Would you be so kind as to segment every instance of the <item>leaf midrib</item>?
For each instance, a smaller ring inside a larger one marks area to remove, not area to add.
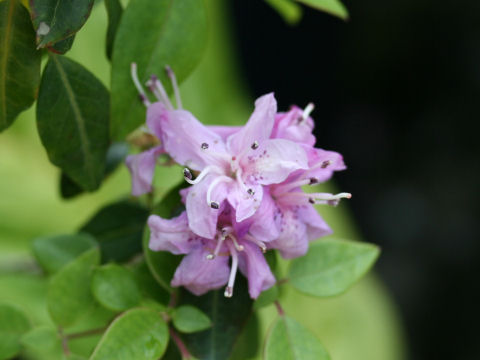
[[[5,119],[5,124],[7,121],[6,98],[6,77],[7,61],[9,54],[12,35],[12,28],[13,18],[15,7],[15,0],[10,0],[7,15],[6,29],[3,56],[1,60],[1,69],[0,76],[2,76],[1,83],[1,89],[2,113],[2,118]]]
[[[67,75],[61,64],[58,60],[56,56],[52,54],[50,57],[54,63],[56,67],[66,91],[68,99],[72,108],[74,115],[75,123],[77,124],[78,132],[80,137],[81,149],[85,159],[85,168],[86,172],[90,179],[92,185],[94,186],[96,182],[95,179],[94,170],[92,166],[92,162],[93,160],[89,151],[89,142],[85,126],[85,121],[83,117]]]

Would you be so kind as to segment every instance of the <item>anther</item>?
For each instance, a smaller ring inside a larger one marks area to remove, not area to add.
[[[318,179],[313,177],[309,179],[309,185],[317,184],[318,183]]]
[[[258,141],[255,140],[252,144],[251,147],[251,149],[255,150],[258,149],[259,145]]]
[[[201,144],[201,148],[205,150],[209,148],[209,144],[204,142],[204,143]]]
[[[324,169],[330,165],[331,163],[331,161],[329,160],[325,160],[327,161],[323,161],[321,167],[323,169]]]
[[[247,191],[247,193],[251,196],[253,196],[255,193],[256,192],[252,189],[250,187]]]
[[[213,260],[215,258],[215,254],[208,254],[206,257],[207,260]]]
[[[315,200],[312,198],[310,198],[308,199],[309,203],[314,204],[315,204]]]
[[[193,176],[191,172],[188,168],[184,168],[183,173],[185,179],[192,180]]]
[[[233,296],[233,287],[229,286],[227,286],[225,290],[224,295],[225,297],[230,298]]]
[[[237,240],[234,236],[230,235],[228,235],[228,236],[232,241],[236,250],[239,251],[239,252],[244,250],[244,246],[239,244],[238,244]]]
[[[210,207],[213,209],[219,209],[219,203],[214,201],[213,200],[210,204]]]

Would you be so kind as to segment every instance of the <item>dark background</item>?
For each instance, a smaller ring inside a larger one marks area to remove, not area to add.
[[[335,176],[341,190],[353,193],[355,198],[349,203],[365,239],[380,245],[383,250],[377,269],[395,298],[404,321],[409,343],[409,359],[480,359],[480,281],[479,190],[480,180],[478,135],[477,124],[480,119],[480,0],[380,0],[344,1],[352,18],[348,23],[304,7],[304,19],[295,27],[288,26],[263,0],[235,0],[232,7],[241,66],[252,93],[257,96],[273,90],[284,111],[291,104],[306,105],[310,100],[316,104],[317,144],[323,148],[340,151],[344,156],[349,170]]]

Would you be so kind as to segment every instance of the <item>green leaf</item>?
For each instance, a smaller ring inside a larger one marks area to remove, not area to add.
[[[126,200],[108,205],[95,214],[80,230],[94,235],[99,244],[101,250],[103,262],[114,261],[120,262],[128,260],[142,251],[142,237],[143,231],[148,215],[148,210],[136,203]]]
[[[292,0],[265,0],[270,6],[276,10],[288,24],[295,24],[299,22],[302,16],[302,8]]]
[[[191,333],[203,330],[209,328],[212,324],[209,318],[200,310],[193,306],[189,305],[184,305],[175,309],[172,315],[173,324],[178,331],[185,333]]]
[[[123,142],[116,142],[111,144],[107,151],[106,157],[105,170],[103,180],[107,179],[118,167],[124,160],[128,153],[128,144]],[[60,188],[61,196],[66,199],[72,198],[84,192],[84,190],[72,180],[64,173],[62,172],[60,179]]]
[[[44,270],[51,274],[55,273],[68,263],[89,249],[96,246],[95,240],[91,235],[83,233],[78,234],[73,234],[50,236],[40,237],[33,240],[32,245],[33,252],[35,257]]]
[[[169,338],[167,326],[158,312],[148,309],[137,308],[128,311],[116,319],[110,326],[100,341],[89,360],[130,360],[134,359],[151,360],[156,360],[160,358],[165,351]]]
[[[344,5],[338,0],[295,0],[313,8],[326,12],[330,14],[338,17],[344,20],[348,20],[349,16],[348,12]]]
[[[71,49],[72,46],[75,38],[75,34],[74,34],[65,39],[62,40],[50,46],[48,46],[48,50],[54,53],[59,54],[64,54]]]
[[[61,168],[70,178],[87,190],[92,191],[98,188],[104,175],[105,161],[109,140],[108,128],[109,124],[109,95],[107,90],[101,82],[92,74],[79,64],[65,57],[50,54],[50,59],[43,73],[40,89],[37,110],[37,124],[40,137],[43,144],[47,151],[50,161]]]
[[[123,267],[115,264],[108,264],[95,270],[92,281],[92,292],[96,300],[103,306],[108,309],[115,311],[122,311],[133,307],[139,304],[141,296],[138,288],[133,277],[132,273]]]
[[[181,291],[181,303],[194,305],[204,312],[212,320],[212,327],[206,330],[196,333],[183,335],[186,344],[192,355],[200,359],[215,359],[213,360],[227,359],[231,353],[234,345],[241,333],[247,322],[252,310],[252,301],[248,294],[248,288],[246,279],[239,274],[236,281],[234,294],[232,298],[225,298],[223,289],[209,292],[205,295],[197,297],[186,290]]]
[[[20,341],[21,336],[30,329],[30,322],[24,313],[16,307],[6,304],[0,304],[0,359],[9,359],[15,356],[21,350]]]
[[[156,74],[169,91],[171,87],[165,72],[165,66],[169,65],[175,73],[178,81],[182,82],[193,70],[199,62],[205,48],[207,27],[204,1],[194,0],[132,0],[124,12],[115,38],[112,65],[112,75],[111,86],[112,92],[111,115],[111,132],[114,139],[121,140],[145,121],[145,109],[139,100],[137,92],[131,79],[130,68],[132,62],[137,62],[139,78],[143,84],[152,74]]]
[[[277,285],[276,284],[267,290],[263,291],[255,301],[253,306],[254,310],[257,310],[263,307],[267,306],[271,304],[276,300],[277,300],[280,294],[279,290]]]
[[[377,246],[365,243],[341,240],[325,239],[312,244],[307,254],[303,257],[295,259],[291,262],[288,276],[291,284],[298,290],[307,294],[320,297],[326,297],[341,294],[362,277],[372,266],[376,260],[379,254],[379,250]]]
[[[30,19],[28,11],[16,0],[0,1],[0,119],[0,132],[10,126],[19,113],[31,106],[35,99],[40,79],[40,69],[41,53],[35,49],[35,34]]]
[[[106,55],[109,60],[111,60],[113,50],[113,46],[116,34],[120,21],[123,11],[123,9],[119,0],[104,0],[108,17],[108,25],[106,39]]]
[[[293,319],[286,316],[280,316],[275,322],[267,338],[263,358],[265,360],[326,360],[331,359],[323,346],[314,334]]]
[[[148,266],[144,260],[140,262],[135,264],[131,268],[136,282],[140,289],[143,298],[149,298],[155,301],[165,305],[169,302],[170,298],[170,293],[160,286],[153,276],[148,267]]]
[[[260,358],[260,342],[262,339],[262,335],[260,331],[260,322],[258,314],[259,313],[253,312],[249,317],[247,322],[236,341],[231,355],[228,360],[235,360],[256,359]]]
[[[94,304],[94,300],[91,293],[90,286],[93,267],[99,264],[100,256],[98,248],[92,248],[81,255],[75,260],[69,263],[53,276],[48,286],[47,299],[47,305],[50,314],[55,323],[63,327],[71,325],[90,310]]]
[[[84,25],[90,14],[94,0],[30,0],[30,6],[32,14],[32,19],[37,35],[37,41],[38,47],[42,47],[49,46],[70,36],[75,33]]]
[[[61,339],[56,329],[49,326],[41,326],[36,328],[35,328],[23,335],[21,339],[21,343],[27,351],[37,355],[43,355],[46,359],[47,355],[50,359],[57,359],[61,357],[58,355],[62,353],[62,348]]]

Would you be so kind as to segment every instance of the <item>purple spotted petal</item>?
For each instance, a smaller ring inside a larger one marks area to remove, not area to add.
[[[227,283],[230,269],[228,264],[229,256],[218,256],[211,260],[206,258],[209,253],[205,247],[199,246],[183,258],[174,275],[171,285],[175,287],[181,286],[185,287],[194,294],[198,296],[203,294],[212,289],[216,289],[223,286]]]
[[[256,141],[260,144],[265,140],[269,138],[273,127],[275,114],[277,109],[277,105],[273,93],[269,93],[257,99],[255,103],[255,109],[246,125],[227,139],[227,146],[231,154],[240,154],[245,149],[250,148],[252,144]]]
[[[309,176],[314,177],[320,182],[328,181],[332,176],[334,171],[340,171],[346,169],[343,159],[342,155],[336,152],[316,148],[312,148],[307,151],[309,166],[312,170],[309,171]]]
[[[232,207],[236,210],[236,221],[241,222],[250,217],[257,211],[260,206],[262,200],[263,194],[263,187],[260,185],[251,184],[246,186],[253,191],[252,195],[249,194],[247,189],[241,186],[236,181],[229,189],[227,196],[228,201]]]
[[[287,209],[282,211],[281,231],[279,237],[275,240],[267,244],[269,248],[274,248],[279,250],[283,258],[288,259],[294,258],[305,255],[308,249],[307,225],[298,217],[297,212]]]
[[[251,298],[256,299],[262,291],[266,290],[275,284],[276,280],[269,267],[262,252],[259,247],[247,241],[243,241],[244,250],[238,253],[239,257],[239,270],[248,278],[249,292]]]
[[[189,253],[199,240],[189,229],[186,213],[184,212],[176,218],[168,219],[164,219],[156,215],[152,215],[149,217],[147,222],[150,229],[150,235],[149,248],[154,251],[168,251],[176,255]]]
[[[316,140],[314,135],[312,133],[314,126],[313,120],[309,117],[305,119],[302,119],[303,110],[296,106],[293,106],[287,113],[276,113],[274,127],[272,133],[271,138],[281,138],[293,141],[299,144],[304,144],[311,147],[314,146]]]
[[[263,242],[268,242],[274,240],[279,236],[280,222],[276,220],[277,207],[269,192],[264,192],[260,207],[257,211],[254,216],[245,221],[252,221],[248,232],[256,239]]]
[[[150,192],[152,189],[152,184],[156,162],[157,157],[163,152],[163,148],[160,146],[138,154],[136,155],[129,155],[126,159],[126,164],[131,174],[132,188],[132,195],[137,196]]]

